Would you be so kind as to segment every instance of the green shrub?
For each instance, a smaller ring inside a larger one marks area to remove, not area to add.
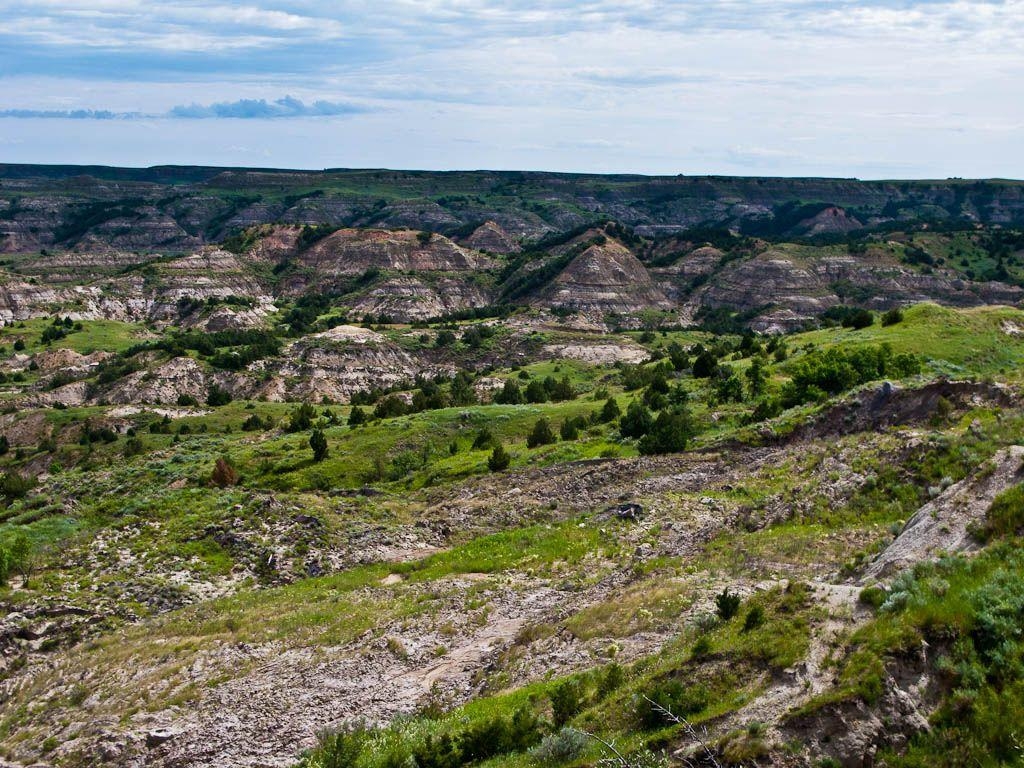
[[[351,411],[348,418],[348,426],[353,427],[363,424],[367,421],[367,414],[360,406],[354,406]]]
[[[302,403],[294,408],[291,413],[285,431],[291,433],[309,430],[316,415],[316,410],[310,403]]]
[[[986,538],[1003,537],[1016,535],[1024,529],[1024,485],[1015,485],[996,496],[986,514],[984,526],[984,534]]]
[[[888,592],[884,588],[877,586],[863,588],[859,594],[858,599],[860,603],[864,604],[876,609],[880,608],[885,602],[888,596]]]
[[[322,429],[317,428],[312,431],[309,440],[309,444],[313,454],[313,460],[317,463],[321,462],[327,458],[328,454],[328,443],[325,435]]]
[[[716,612],[720,619],[727,621],[737,615],[741,604],[741,599],[739,595],[731,592],[727,586],[723,591],[716,595],[715,600],[716,608]]]
[[[632,401],[628,407],[626,413],[619,419],[619,430],[623,437],[640,439],[649,432],[654,422],[652,415],[640,401]]]
[[[745,618],[742,632],[749,632],[763,625],[765,621],[765,616],[763,608],[759,605],[755,605],[750,608]]]
[[[580,682],[575,679],[569,679],[556,686],[550,693],[553,721],[556,728],[564,725],[583,709],[584,702],[583,691]]]
[[[892,308],[882,315],[881,323],[883,327],[888,327],[902,322],[904,318],[903,311],[899,308]]]
[[[27,495],[30,490],[35,486],[36,482],[34,478],[28,477],[24,477],[16,472],[12,471],[7,471],[0,478],[0,497],[8,504]]]
[[[638,447],[640,454],[649,455],[679,452],[685,450],[689,440],[696,432],[696,427],[688,409],[684,406],[677,406],[670,410],[662,411],[654,421],[648,433],[641,438]]]
[[[487,462],[489,470],[493,472],[503,471],[509,467],[511,460],[511,456],[499,442],[494,448]]]
[[[663,727],[672,723],[665,711],[679,717],[686,717],[701,712],[710,704],[710,695],[707,689],[702,685],[684,686],[679,680],[669,679],[655,685],[651,691],[637,700],[636,713],[642,726],[647,729],[651,729]]]
[[[509,379],[504,382],[503,388],[495,394],[493,399],[495,403],[513,405],[525,403],[525,398],[519,383],[514,379]]]
[[[527,448],[533,448],[549,444],[556,442],[556,437],[553,432],[547,419],[542,417],[536,421],[532,430],[527,437]]]
[[[488,427],[483,427],[477,434],[474,439],[472,446],[472,450],[484,450],[492,447],[496,447],[497,443],[492,432]]]
[[[215,384],[209,388],[206,400],[207,406],[216,407],[226,405],[232,401],[232,396],[227,390]]]
[[[579,431],[586,428],[586,420],[582,417],[572,417],[563,421],[560,427],[560,438],[564,441],[573,441],[579,438]]]
[[[609,396],[600,410],[597,415],[596,421],[600,423],[606,423],[614,421],[621,415],[621,410],[615,398]]]

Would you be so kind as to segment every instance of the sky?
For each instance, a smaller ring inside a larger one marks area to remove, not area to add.
[[[511,169],[610,173],[829,176],[868,178],[1024,177],[1024,0],[693,0],[687,3],[640,0],[253,0],[239,3],[184,0],[0,0],[0,162],[122,165],[188,164],[304,168]]]

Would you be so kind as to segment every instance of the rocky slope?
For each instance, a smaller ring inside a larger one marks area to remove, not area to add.
[[[634,313],[649,309],[672,310],[673,305],[656,286],[641,262],[622,244],[610,240],[602,244],[592,245],[570,261],[541,294],[537,302],[543,305],[596,313]]]

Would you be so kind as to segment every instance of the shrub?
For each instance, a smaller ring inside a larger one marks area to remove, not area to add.
[[[550,693],[553,720],[555,727],[562,727],[577,714],[581,711],[584,705],[583,691],[579,681],[575,679],[569,679],[556,686]]]
[[[889,310],[882,315],[881,322],[882,326],[885,327],[891,326],[899,323],[903,321],[904,317],[902,310],[899,308],[894,308]]]
[[[292,433],[309,430],[316,415],[315,407],[308,403],[302,403],[292,410],[286,428],[287,432]]]
[[[367,414],[360,406],[354,406],[351,411],[348,418],[348,426],[353,427],[363,424],[367,421]]]
[[[232,401],[232,396],[227,390],[215,384],[208,390],[206,401],[207,406],[216,407],[226,405]]]
[[[241,427],[243,431],[260,431],[271,426],[271,423],[269,417],[266,421],[257,414],[255,413],[249,415],[243,423]]]
[[[637,703],[636,713],[643,727],[650,729],[668,726],[671,722],[663,709],[678,717],[684,717],[698,713],[707,707],[710,702],[710,696],[708,691],[703,685],[685,686],[676,679],[669,679],[654,686],[645,699],[641,697]]]
[[[720,619],[727,621],[737,615],[741,604],[741,599],[739,595],[731,592],[727,587],[715,597],[716,612]]]
[[[885,602],[888,596],[887,592],[884,588],[876,586],[863,588],[859,594],[858,599],[860,603],[864,604],[876,609],[880,608]]]
[[[842,320],[842,327],[850,328],[857,330],[869,327],[874,323],[874,314],[868,310],[862,309],[857,309]]]
[[[749,632],[763,625],[765,621],[765,616],[763,608],[758,605],[751,607],[746,616],[744,621],[743,632]]]
[[[313,454],[313,460],[317,463],[321,462],[328,457],[328,445],[326,437],[322,429],[317,428],[312,431],[309,440],[309,444]]]
[[[598,421],[602,423],[607,423],[618,419],[621,414],[621,410],[615,397],[608,397],[598,415]]]
[[[508,468],[512,458],[502,445],[498,444],[494,448],[487,462],[490,471],[495,472],[502,471]]]
[[[521,387],[515,379],[509,379],[504,382],[503,388],[494,395],[494,403],[515,405],[524,403],[525,399]]]
[[[229,461],[228,459],[222,457],[217,459],[213,470],[211,474],[211,483],[220,488],[237,485],[240,480],[239,474]]]
[[[26,496],[31,489],[35,486],[35,479],[30,477],[25,477],[13,471],[9,471],[0,477],[0,495],[8,505],[15,500]]]
[[[413,748],[412,757],[417,768],[461,768],[464,763],[461,749],[456,738],[449,734],[445,733],[436,738],[429,733],[423,743]]]
[[[546,402],[549,398],[549,394],[542,381],[534,379],[529,382],[526,388],[524,396],[526,401],[530,403],[541,403]]]
[[[483,427],[477,434],[474,439],[472,446],[472,450],[482,450],[493,447],[496,447],[497,444],[493,435],[489,428]]]
[[[642,437],[638,446],[640,453],[644,455],[651,455],[684,451],[689,440],[696,432],[695,426],[689,411],[683,406],[678,406],[670,411],[662,411],[652,425],[648,434]]]
[[[983,530],[985,538],[1014,536],[1024,528],[1024,485],[1016,485],[997,495],[987,511]]]
[[[694,360],[692,370],[693,376],[697,378],[709,378],[715,375],[718,369],[718,360],[710,350],[702,350]]]
[[[127,439],[123,448],[123,456],[126,458],[131,458],[144,453],[145,449],[143,441],[138,436],[132,436]]]
[[[632,401],[628,407],[626,413],[619,419],[619,431],[625,438],[641,438],[649,432],[653,424],[653,418],[645,406],[637,401]]]
[[[616,662],[612,662],[606,667],[602,676],[598,684],[598,697],[604,698],[617,689],[625,682],[625,673],[622,666]]]
[[[408,412],[408,408],[403,400],[396,395],[392,394],[384,398],[378,402],[374,410],[373,415],[377,418],[384,419],[396,417],[404,415]]]
[[[816,351],[795,362],[790,369],[792,379],[783,389],[783,406],[788,407],[843,392],[853,387],[888,376],[901,377],[920,373],[920,361],[911,354],[894,354],[888,343],[877,347],[865,347],[846,351],[839,348],[832,348],[823,352]]]
[[[563,421],[560,427],[560,436],[563,441],[573,441],[578,439],[580,430],[586,428],[586,421],[581,417],[569,418]]]
[[[547,419],[542,417],[538,419],[527,439],[527,447],[532,448],[556,442],[556,438]]]
[[[0,455],[4,455],[8,453],[10,449],[9,441],[6,435],[0,435]]]
[[[189,406],[193,407],[199,405],[197,398],[187,393],[180,393],[177,398],[177,406],[187,407]]]
[[[547,735],[540,743],[531,749],[529,753],[532,758],[541,765],[546,766],[565,764],[579,759],[585,754],[589,746],[590,738],[580,731],[573,728],[565,727],[555,733]]]
[[[576,393],[567,375],[563,377],[553,384],[550,388],[549,394],[552,401],[557,402],[571,400],[576,397]]]

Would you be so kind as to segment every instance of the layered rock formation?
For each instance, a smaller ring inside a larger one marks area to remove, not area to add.
[[[608,241],[600,245],[592,245],[573,259],[542,293],[537,302],[541,305],[604,313],[633,313],[648,309],[672,309],[673,305],[658,288],[643,265],[625,246],[613,241]]]

